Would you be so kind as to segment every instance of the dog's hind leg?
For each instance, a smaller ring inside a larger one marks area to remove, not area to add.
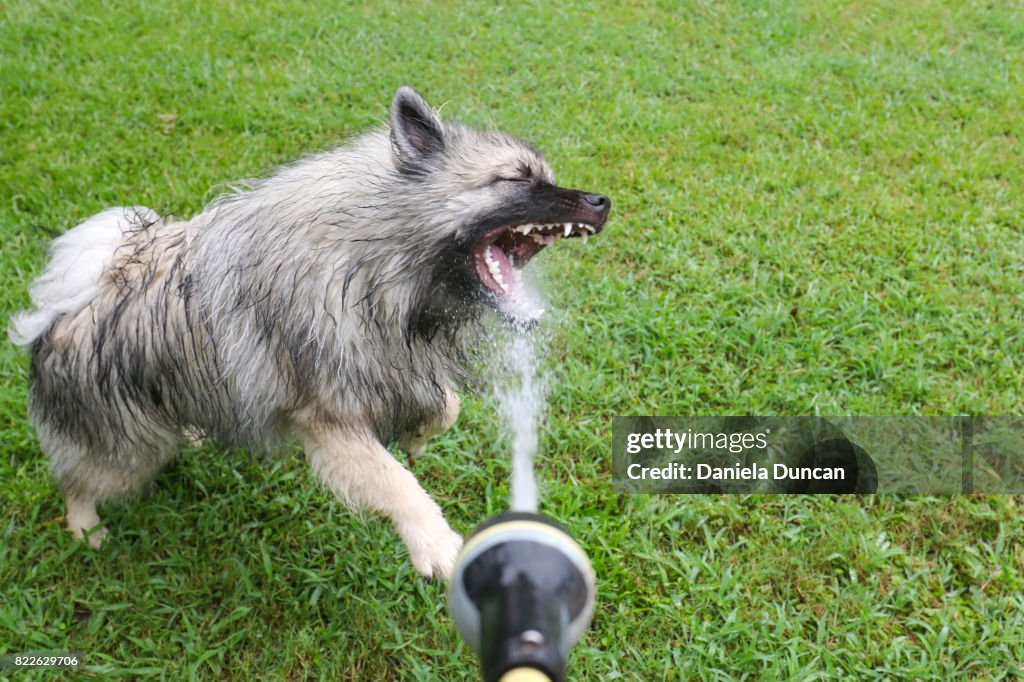
[[[42,448],[49,458],[51,472],[64,493],[66,505],[65,518],[67,529],[77,541],[87,539],[92,548],[98,548],[107,535],[107,529],[101,527],[96,505],[109,501],[121,499],[140,493],[173,456],[176,450],[175,433],[166,430],[150,434],[162,436],[148,441],[128,440],[101,450],[94,449],[81,442],[72,442],[67,431],[55,429],[46,421],[36,420],[36,426]]]
[[[413,474],[399,463],[392,455],[371,433],[369,429],[328,426],[321,423],[307,423],[298,425],[304,440],[307,458],[315,474],[336,496],[347,504],[380,512],[390,519],[407,547],[413,564],[422,575],[448,580],[462,542],[461,536],[451,530],[440,508],[421,487]]]
[[[402,434],[399,440],[399,447],[408,455],[410,463],[424,454],[427,444],[433,436],[447,431],[453,426],[459,415],[461,404],[460,397],[449,388],[445,392],[445,402],[442,412],[433,419],[420,424],[415,430]]]

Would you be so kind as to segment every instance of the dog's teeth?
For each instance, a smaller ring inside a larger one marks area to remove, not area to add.
[[[583,245],[586,245],[589,233],[586,231],[581,231],[580,233],[580,237]]]
[[[571,234],[572,230],[572,224],[570,223],[565,223],[564,226],[564,236],[567,237]]]
[[[492,249],[496,247],[491,247],[486,249],[484,255],[484,260],[489,272],[494,280],[504,292],[508,293],[508,287],[506,284],[502,275],[500,266],[492,254]]]

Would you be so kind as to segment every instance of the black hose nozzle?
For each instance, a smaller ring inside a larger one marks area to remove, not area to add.
[[[595,576],[586,554],[561,526],[546,517],[533,513],[507,512],[483,522],[469,536],[456,562],[449,588],[449,609],[464,639],[480,658],[485,682],[509,682],[520,679],[562,681],[568,652],[589,625],[595,602]]]

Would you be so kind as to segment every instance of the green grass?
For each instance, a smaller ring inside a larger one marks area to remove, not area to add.
[[[447,115],[516,132],[543,148],[563,183],[608,193],[614,201],[612,222],[601,238],[546,253],[553,339],[547,360],[553,383],[539,464],[544,510],[565,522],[589,551],[600,579],[595,624],[572,654],[572,672],[578,680],[995,680],[1024,676],[1024,524],[1016,497],[652,497],[615,495],[610,484],[611,417],[622,414],[1020,414],[1024,409],[1024,217],[1021,112],[1024,105],[1024,14],[1018,2],[870,2],[518,3],[513,7],[378,3],[367,9],[296,2],[198,3],[4,1],[0,9],[0,322],[23,306],[49,237],[109,205],[140,204],[178,215],[194,214],[226,183],[328,146],[381,120],[396,86],[412,83]],[[296,456],[268,463],[210,448],[186,451],[146,498],[102,510],[114,536],[99,553],[74,545],[60,528],[61,503],[26,417],[27,360],[7,343],[0,347],[0,651],[78,650],[101,677],[392,680],[474,680],[477,665],[445,613],[442,587],[418,578],[388,524],[344,511],[316,486]],[[414,470],[462,532],[506,504],[510,461],[489,399],[470,396],[457,429],[439,440]]]

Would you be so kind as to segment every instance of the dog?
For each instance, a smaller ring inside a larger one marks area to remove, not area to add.
[[[284,435],[298,436],[316,477],[345,504],[382,513],[392,521],[419,573],[446,580],[463,541],[416,479],[387,449],[394,442],[411,457],[422,454],[429,439],[455,423],[471,354],[482,333],[481,316],[489,309],[514,326],[532,326],[540,314],[519,271],[553,241],[601,232],[611,207],[607,196],[557,186],[551,168],[531,145],[506,134],[441,119],[415,90],[403,86],[392,99],[388,123],[330,151],[309,156],[217,199],[190,221],[164,220],[150,208],[113,208],[94,216],[53,241],[47,266],[30,290],[33,308],[11,318],[11,340],[31,351],[29,414],[67,505],[66,524],[73,536],[98,547],[107,530],[101,527],[96,505],[137,494],[171,461],[186,434],[199,432],[226,445],[268,450]]]

